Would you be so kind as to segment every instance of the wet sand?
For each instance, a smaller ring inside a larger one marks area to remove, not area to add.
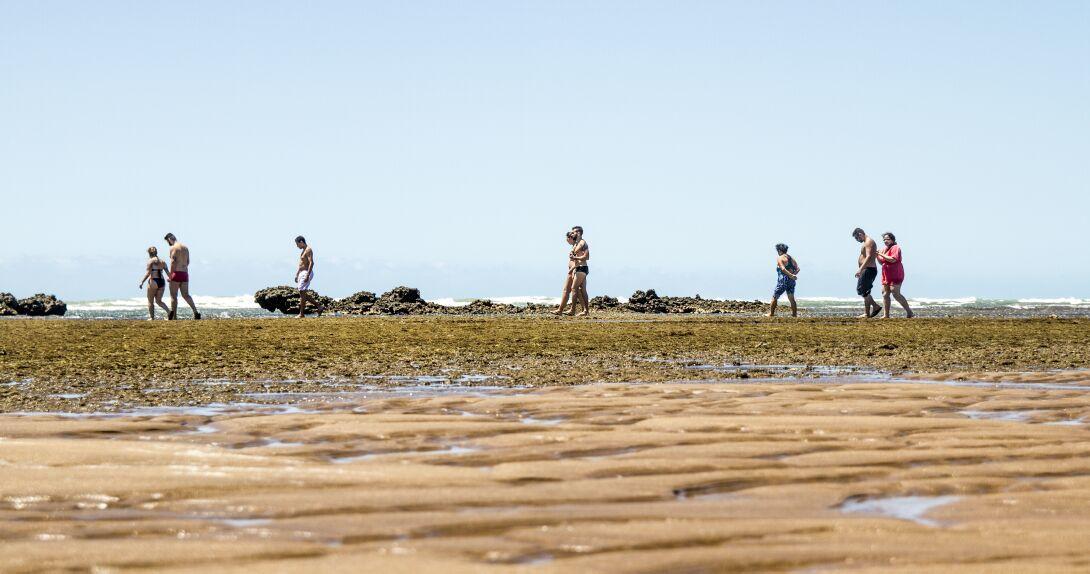
[[[413,318],[206,321],[150,324],[132,321],[0,321],[0,571],[123,569],[165,571],[586,571],[961,572],[1090,571],[1090,350],[1090,321],[1076,319],[859,321],[839,319],[657,318],[617,316],[602,320]]]
[[[124,569],[167,571],[500,571],[563,572],[733,571],[1032,572],[1090,570],[1090,398],[1090,376],[1075,373],[1061,390],[1023,374],[1020,388],[847,379],[583,385],[517,389],[456,387],[373,390],[360,395],[293,397],[290,405],[145,410],[138,416],[0,415],[0,563],[5,571]]]
[[[479,318],[438,317],[418,318],[242,319],[174,322],[30,320],[0,321],[0,411],[108,411],[143,405],[190,405],[247,400],[246,393],[346,391],[369,384],[401,384],[408,380],[525,386],[718,378],[807,377],[826,373],[819,366],[890,375],[995,376],[1002,372],[1069,370],[1090,366],[1090,319],[927,319],[876,321],[747,317],[649,317],[645,315],[616,315],[592,320],[503,317]],[[795,366],[790,369],[736,369],[749,364]]]

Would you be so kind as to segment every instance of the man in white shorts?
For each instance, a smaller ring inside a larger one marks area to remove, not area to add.
[[[314,276],[314,258],[312,249],[307,244],[304,236],[297,236],[295,240],[297,247],[302,250],[300,260],[295,279],[300,295],[299,313],[298,318],[304,318],[307,301],[312,297],[312,293],[309,289]],[[317,310],[318,315],[321,315],[324,309],[318,302],[315,295],[313,303]]]

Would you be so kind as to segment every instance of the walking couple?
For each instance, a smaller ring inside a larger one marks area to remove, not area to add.
[[[169,256],[170,266],[158,257],[156,247],[152,246],[147,249],[149,259],[146,264],[146,272],[140,283],[139,288],[143,289],[145,281],[148,283],[147,292],[149,320],[155,319],[155,305],[161,307],[167,314],[167,320],[176,319],[179,292],[191,308],[195,320],[201,319],[201,315],[197,310],[194,302],[189,293],[189,282],[188,269],[190,261],[189,248],[177,240],[173,233],[168,233],[164,238],[170,248]],[[169,309],[162,299],[167,280],[169,281],[171,304]],[[164,280],[164,273],[168,279]]]
[[[905,298],[901,293],[901,286],[905,278],[901,249],[893,233],[887,232],[882,235],[884,247],[878,248],[876,242],[860,228],[855,228],[851,234],[862,246],[858,259],[857,280],[857,293],[864,299],[865,311],[861,318],[874,318],[884,311],[884,318],[890,318],[891,296],[905,309],[907,318],[912,318],[914,314]],[[880,262],[882,268],[883,306],[874,300],[870,293],[878,273],[877,266]]]
[[[589,316],[589,297],[587,292],[586,283],[589,267],[587,263],[590,258],[589,245],[583,237],[583,228],[575,225],[566,235],[566,239],[571,248],[569,252],[568,270],[560,303],[554,314],[560,315],[564,313],[570,296],[572,301],[569,315],[575,316],[579,307],[583,307],[578,316]]]

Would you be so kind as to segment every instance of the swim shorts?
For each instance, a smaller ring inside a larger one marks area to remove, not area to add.
[[[313,278],[313,271],[300,271],[297,276],[298,290],[300,291],[304,291],[309,289],[311,282]]]
[[[188,272],[172,271],[169,277],[170,282],[183,283],[189,282]]]
[[[870,295],[873,288],[873,285],[878,273],[876,267],[866,267],[858,279],[857,284],[857,295],[865,297]]]
[[[574,272],[576,273],[580,273],[589,274],[589,266],[583,265],[585,266],[578,266],[574,268]]]
[[[785,293],[793,295],[795,294],[796,280],[792,279],[786,275],[780,274],[777,280],[777,283],[773,295],[773,299],[777,299]]]

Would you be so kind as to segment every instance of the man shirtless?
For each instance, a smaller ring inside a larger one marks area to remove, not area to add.
[[[877,249],[876,242],[871,238],[860,228],[855,228],[851,235],[862,245],[858,260],[858,268],[855,276],[857,280],[857,294],[864,298],[865,312],[859,318],[874,318],[882,311],[881,305],[874,300],[871,293],[878,272],[876,259]]]
[[[192,309],[194,320],[201,320],[201,315],[198,311],[192,298],[189,293],[189,285],[188,266],[190,262],[190,255],[188,247],[178,241],[173,233],[167,233],[164,238],[170,247],[169,260],[170,258],[169,289],[171,300],[170,310],[168,314],[168,320],[175,320],[178,302],[178,292],[181,291],[182,297]]]
[[[299,265],[296,274],[296,280],[300,296],[299,313],[298,318],[304,318],[305,314],[306,302],[312,297],[309,288],[314,276],[314,258],[312,248],[308,246],[303,236],[297,236],[295,239],[296,246],[302,250],[300,257]],[[313,303],[317,310],[319,317],[324,310],[315,297]]]

